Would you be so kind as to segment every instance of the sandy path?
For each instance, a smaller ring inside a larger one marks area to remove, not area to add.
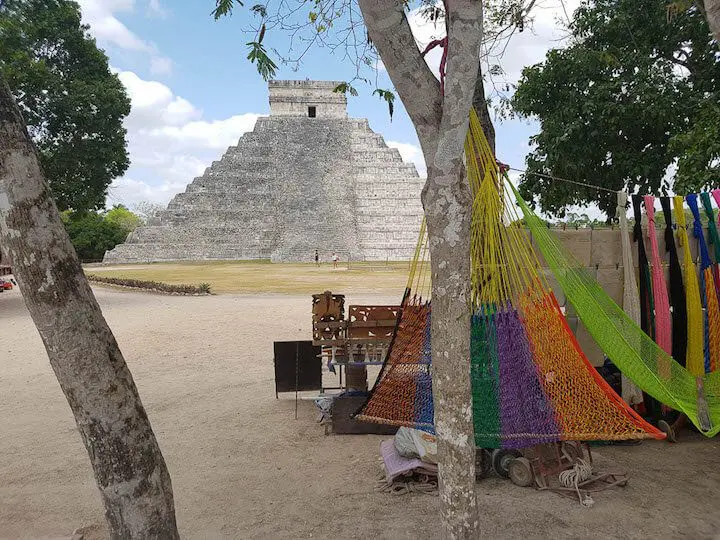
[[[310,334],[309,300],[304,296],[243,296],[175,297],[97,289],[98,298],[130,365],[172,474],[180,533],[186,538],[437,538],[437,498],[420,495],[397,497],[373,493],[380,436],[324,436],[311,402],[301,401],[299,419],[293,420],[294,403],[291,394],[275,401],[272,364],[272,340],[306,339]],[[17,291],[0,294],[0,538],[34,537],[67,534],[81,526],[103,527],[102,510],[84,449],[40,341]],[[635,448],[603,448],[596,453],[600,464],[627,468],[633,473],[627,489],[597,496],[594,509],[585,509],[568,499],[517,487],[496,479],[477,484],[484,532],[493,537],[545,536],[564,537],[709,537],[717,534],[720,522],[717,506],[720,483],[720,454],[717,442],[694,438],[682,444],[647,443]],[[351,302],[394,302],[394,297],[352,297]]]

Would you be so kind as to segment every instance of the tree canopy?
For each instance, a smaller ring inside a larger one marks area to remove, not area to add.
[[[61,214],[64,225],[79,259],[84,262],[93,262],[102,260],[105,253],[124,241],[129,233],[142,224],[142,219],[121,205],[117,205],[110,210],[104,213],[93,211],[76,212],[66,211]]]
[[[720,183],[720,56],[702,12],[695,6],[678,13],[668,12],[668,4],[654,0],[585,0],[575,13],[568,48],[548,51],[544,63],[525,68],[512,101],[513,112],[521,116],[538,118],[542,130],[531,139],[534,147],[526,162],[528,172],[521,180],[521,194],[550,214],[563,216],[569,205],[596,202],[609,217],[614,215],[616,201],[614,193],[557,181],[531,174],[538,173],[577,180],[615,190],[625,189],[659,195],[671,189],[680,194]]]
[[[114,178],[123,174],[129,165],[123,120],[130,112],[130,102],[118,77],[110,72],[106,55],[89,35],[87,26],[81,25],[79,4],[68,0],[6,0],[0,4],[0,73],[7,81],[26,121],[30,135],[38,148],[43,168],[59,208],[79,211],[103,208],[108,187]]]
[[[117,204],[105,213],[105,220],[120,227],[124,231],[126,235],[134,230],[143,224],[143,219],[138,215],[129,210],[128,208],[121,204]]]

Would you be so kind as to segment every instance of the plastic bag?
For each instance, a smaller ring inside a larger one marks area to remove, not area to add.
[[[397,451],[400,456],[410,459],[420,457],[415,442],[412,432],[415,430],[405,427],[400,427],[397,432],[394,439],[394,444]]]
[[[411,433],[419,458],[426,463],[438,464],[437,447],[437,442],[435,436],[423,431],[411,429]]]

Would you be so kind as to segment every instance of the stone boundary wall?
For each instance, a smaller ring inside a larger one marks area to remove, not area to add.
[[[621,308],[624,288],[624,268],[622,261],[621,231],[617,229],[553,229],[552,231],[583,267],[587,268],[600,285]],[[545,270],[545,274],[561,306],[567,310],[569,324],[575,333],[582,348],[593,365],[598,366],[604,362],[604,355],[582,323],[578,319],[571,306],[567,306],[567,301],[565,296],[538,250],[535,249],[541,264]],[[665,268],[666,280],[669,280],[668,274],[669,254],[665,249],[664,228],[657,228],[656,233],[660,252]],[[691,252],[697,266],[698,250],[698,242],[692,235],[692,228],[688,228]],[[637,244],[633,240],[632,230],[630,234],[636,280],[638,275],[637,258]],[[649,245],[645,228],[643,231],[645,245],[650,258]],[[676,244],[681,265],[683,261],[682,249],[678,246],[676,237]],[[708,238],[706,229],[704,238]]]

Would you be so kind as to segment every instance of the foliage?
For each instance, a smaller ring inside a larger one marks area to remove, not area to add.
[[[130,102],[118,77],[110,72],[107,58],[89,35],[87,26],[81,25],[79,5],[71,0],[6,0],[0,4],[0,73],[7,81],[24,115],[30,134],[38,148],[42,165],[59,209],[81,211],[98,209],[104,206],[107,189],[113,179],[123,174],[129,165],[122,119],[130,113]]]
[[[541,131],[532,138],[535,148],[527,158],[528,173],[522,177],[521,193],[528,200],[538,203],[545,212],[562,217],[569,205],[596,202],[607,215],[615,215],[615,193],[554,181],[531,174],[538,173],[579,180],[611,189],[660,194],[670,187],[680,194],[718,183],[718,160],[720,112],[716,104],[720,95],[720,62],[716,44],[710,40],[706,19],[695,7],[667,19],[666,4],[652,0],[585,0],[578,9],[570,28],[572,35],[569,48],[549,51],[543,63],[526,68],[512,101],[513,111],[522,116],[534,116],[540,121]],[[668,168],[678,159],[678,170],[673,179]]]
[[[118,244],[124,242],[128,234],[144,223],[143,219],[122,205],[116,205],[104,214],[96,211],[74,212],[68,210],[61,212],[61,218],[80,259],[85,262],[98,261],[102,259],[106,251],[113,249]]]
[[[192,285],[183,285],[171,284],[160,282],[102,276],[95,274],[87,274],[87,279],[92,282],[103,283],[118,286],[175,294],[198,295],[206,295],[211,294],[211,285],[207,283],[202,283],[198,286]]]
[[[232,14],[234,0],[216,0],[216,8],[212,12],[213,17],[217,20],[224,16]],[[245,4],[240,0],[235,0],[241,7]]]
[[[103,215],[93,211],[72,214],[65,214],[64,219],[65,227],[79,258],[84,262],[100,261],[106,252],[125,240],[127,233],[119,224],[108,221]]]
[[[104,218],[107,222],[115,224],[119,226],[124,231],[126,235],[133,231],[138,227],[143,224],[141,217],[132,212],[123,205],[119,204],[114,206],[110,210],[106,212]]]
[[[353,96],[359,96],[357,91],[349,82],[344,82],[337,85],[333,90],[333,92],[346,94],[348,93]]]
[[[381,89],[377,89],[373,91],[373,95],[377,95],[380,99],[385,101],[388,104],[390,120],[392,118],[394,110],[394,102],[395,96],[393,92],[386,90]]]
[[[201,293],[207,294],[211,294],[211,285],[208,283],[204,282],[199,284],[198,288]]]
[[[249,48],[249,52],[247,59],[256,64],[259,73],[266,81],[274,77],[277,69],[277,65],[273,61],[267,54],[266,50],[262,44],[266,31],[266,25],[262,24],[258,33],[257,41],[252,41],[246,44]],[[262,11],[254,11],[258,13]]]
[[[606,221],[590,218],[586,213],[576,213],[570,212],[565,215],[565,219],[553,224],[553,226],[569,227],[577,229],[598,228],[602,228],[607,226]]]
[[[691,190],[695,187],[704,186],[720,187],[720,106],[715,102],[706,102],[701,104],[694,119],[694,123],[687,130],[676,135],[670,140],[670,151],[675,155],[679,156],[677,178],[678,186],[682,186],[686,190]]]

